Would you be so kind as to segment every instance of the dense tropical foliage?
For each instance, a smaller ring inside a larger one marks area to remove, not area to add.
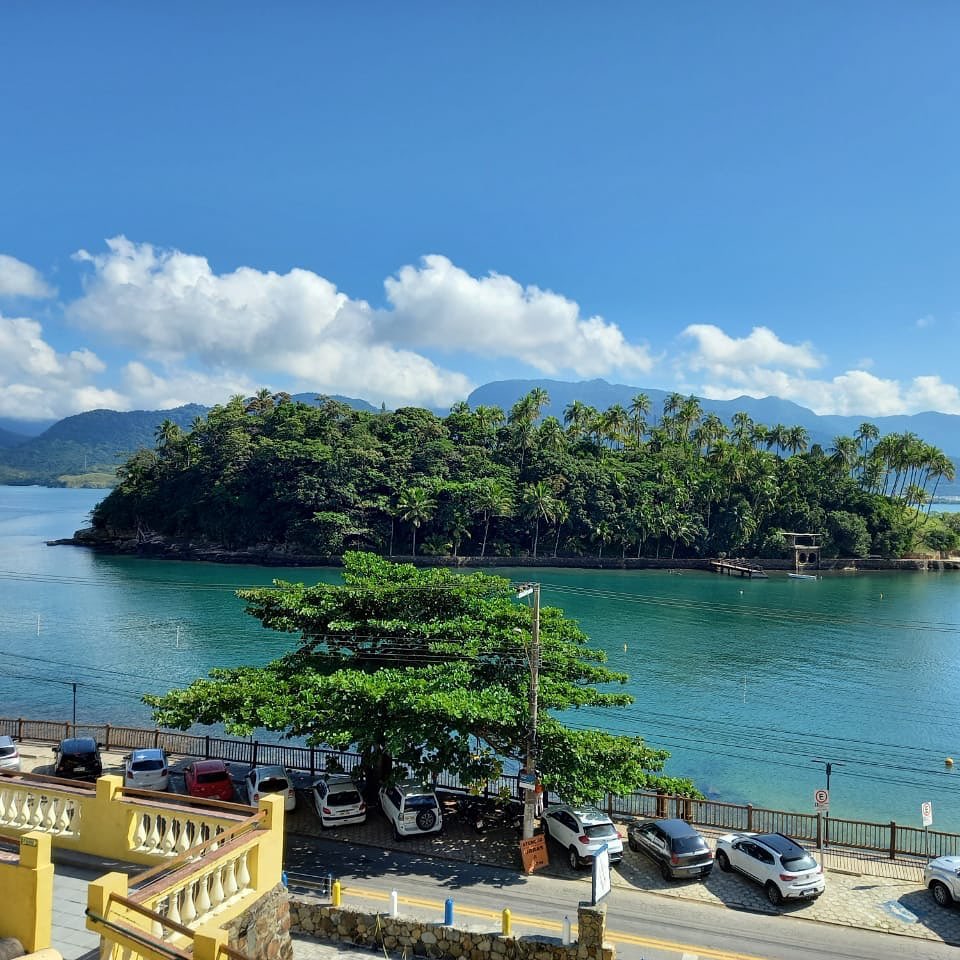
[[[144,698],[162,725],[186,728],[193,723],[225,723],[232,733],[246,736],[259,727],[308,738],[311,743],[359,749],[373,782],[409,772],[428,781],[444,772],[456,773],[463,784],[482,784],[502,774],[505,761],[523,762],[529,721],[531,610],[516,601],[516,588],[503,578],[395,564],[370,554],[351,553],[346,555],[343,585],[275,583],[274,588],[241,591],[249,612],[269,628],[299,634],[298,646],[290,654],[263,667],[220,669],[185,689]],[[691,782],[662,776],[666,752],[648,748],[641,739],[575,726],[578,708],[616,707],[633,702],[629,695],[608,689],[628,679],[604,666],[604,652],[591,648],[583,632],[557,608],[540,609],[540,658],[537,744],[544,784],[573,800],[596,800],[609,791],[620,794],[644,787],[696,795]]]
[[[445,418],[415,407],[380,412],[358,411],[331,399],[312,407],[264,390],[252,398],[235,397],[196,420],[189,431],[167,420],[158,428],[155,447],[138,451],[118,472],[119,484],[94,512],[94,528],[106,535],[153,534],[213,542],[229,548],[265,546],[307,555],[337,555],[352,548],[397,555],[706,557],[781,555],[784,530],[822,533],[826,556],[903,555],[923,540],[925,514],[941,480],[954,480],[954,464],[942,452],[909,433],[879,436],[875,426],[865,422],[853,437],[838,437],[828,449],[810,445],[804,428],[762,425],[739,413],[729,425],[703,412],[697,398],[671,394],[655,418],[645,395],[602,412],[574,401],[560,419],[541,416],[548,394],[536,388],[505,413],[500,408],[457,404]]]

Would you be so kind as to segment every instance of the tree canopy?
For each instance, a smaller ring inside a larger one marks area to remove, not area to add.
[[[231,733],[247,736],[258,727],[305,739],[311,744],[359,750],[374,781],[391,777],[397,768],[428,780],[446,771],[458,775],[462,784],[480,784],[500,776],[506,761],[524,761],[529,725],[529,650],[532,610],[516,601],[516,589],[508,580],[481,573],[469,575],[392,563],[368,553],[347,553],[342,585],[275,582],[274,587],[240,591],[249,612],[270,629],[298,634],[298,645],[289,654],[262,667],[217,669],[183,689],[143,697],[158,723],[184,729],[195,723],[224,723]],[[648,747],[640,737],[619,736],[578,723],[577,710],[626,706],[634,699],[616,688],[628,679],[605,666],[605,656],[559,608],[543,607],[540,614],[538,752],[543,783],[568,800],[596,800],[606,794],[659,786],[673,793],[697,794],[689,780],[666,777],[662,772],[668,752]]]

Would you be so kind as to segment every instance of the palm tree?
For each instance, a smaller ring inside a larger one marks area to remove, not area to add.
[[[412,486],[404,489],[401,493],[398,503],[401,519],[412,524],[412,555],[416,557],[416,538],[418,528],[430,519],[436,507],[436,502],[428,491],[421,487]]]
[[[540,445],[542,449],[556,453],[561,453],[567,448],[567,437],[557,417],[549,416],[543,420],[538,429]]]
[[[565,409],[563,413],[563,421],[573,439],[578,440],[585,434],[589,419],[588,412],[590,408],[580,400],[574,400]]]
[[[803,426],[795,426],[787,430],[784,446],[789,451],[791,455],[795,455],[806,450],[809,443],[809,433]]]
[[[522,503],[523,515],[529,519],[534,519],[534,534],[532,546],[532,554],[535,559],[537,555],[539,532],[539,526],[541,519],[549,523],[554,519],[558,501],[554,494],[553,488],[545,481],[541,480],[524,488]]]
[[[651,402],[649,396],[643,393],[634,396],[631,401],[629,409],[630,413],[630,420],[634,430],[634,438],[638,448],[646,428],[646,420],[651,408]]]
[[[486,477],[478,486],[474,500],[475,508],[482,514],[484,521],[484,531],[480,557],[484,557],[487,543],[490,524],[493,517],[503,517],[511,515],[513,511],[513,502],[508,488],[502,481]]]

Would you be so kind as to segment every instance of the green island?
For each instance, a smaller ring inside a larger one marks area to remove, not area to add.
[[[549,398],[545,390],[534,389],[505,412],[498,407],[457,404],[444,418],[420,407],[365,412],[328,398],[315,407],[263,389],[251,399],[237,396],[194,419],[188,430],[168,419],[157,428],[154,447],[138,449],[117,472],[117,485],[92,513],[92,527],[76,541],[108,546],[122,541],[215,544],[227,551],[265,550],[289,559],[335,557],[355,549],[387,556],[501,558],[629,558],[786,557],[784,531],[811,531],[821,535],[824,557],[948,556],[960,543],[960,515],[931,510],[939,482],[955,480],[955,465],[943,452],[910,433],[883,435],[869,422],[826,448],[810,444],[804,428],[760,425],[738,412],[729,425],[702,410],[697,398],[671,394],[655,419],[645,394],[602,411],[574,401],[561,418],[540,415]]]

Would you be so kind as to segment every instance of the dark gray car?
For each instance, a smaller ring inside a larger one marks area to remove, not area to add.
[[[628,843],[631,850],[644,852],[659,864],[661,874],[665,880],[699,878],[706,877],[712,869],[714,861],[713,855],[704,837],[683,819],[638,819],[628,825]]]

